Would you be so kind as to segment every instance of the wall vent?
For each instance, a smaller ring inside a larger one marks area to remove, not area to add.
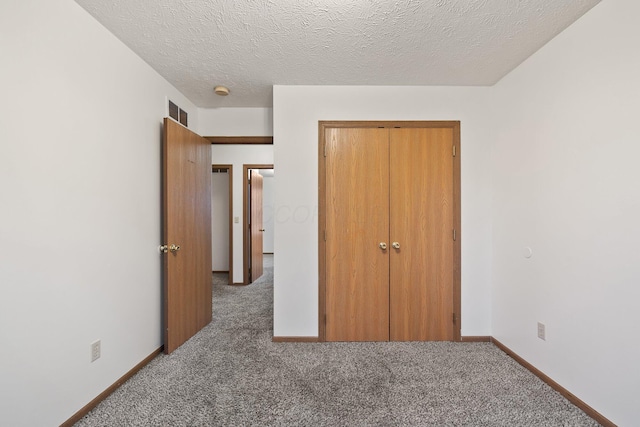
[[[178,105],[169,100],[168,103],[169,113],[169,117],[173,118],[176,121],[182,124],[183,126],[188,127],[188,113],[180,108]]]

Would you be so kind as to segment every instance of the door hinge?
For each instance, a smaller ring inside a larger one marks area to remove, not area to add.
[[[327,239],[327,233],[325,229],[324,234],[324,240],[326,243]]]
[[[457,238],[456,233],[456,229],[453,229],[453,240],[456,241],[456,236]]]
[[[327,322],[327,317],[325,313],[324,316],[324,321],[325,327]]]
[[[453,145],[453,157],[456,157],[456,147],[457,146]]]
[[[323,150],[324,154],[324,157],[327,157],[327,145],[325,140]]]
[[[457,319],[456,314],[457,313],[453,313],[453,323],[455,324]]]

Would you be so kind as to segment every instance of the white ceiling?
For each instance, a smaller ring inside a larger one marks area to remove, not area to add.
[[[75,0],[84,8],[199,107],[270,107],[272,103],[272,85],[492,85],[600,1],[597,0],[236,0]],[[213,90],[214,85],[226,85],[232,93],[226,97],[215,96]]]

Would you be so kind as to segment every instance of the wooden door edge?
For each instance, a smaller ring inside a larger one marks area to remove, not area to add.
[[[453,197],[454,227],[456,231],[456,239],[454,242],[454,266],[453,277],[454,281],[453,285],[454,311],[456,315],[457,321],[454,327],[454,340],[460,340],[461,336],[462,317],[461,304],[461,240],[462,236],[461,223],[461,152],[460,121],[452,122],[453,140],[453,144],[455,148],[453,160],[453,187],[454,193]]]
[[[162,210],[161,214],[162,228],[161,245],[168,245],[168,223],[165,219],[169,210],[168,199],[166,192],[168,161],[167,155],[168,147],[168,122],[174,122],[173,119],[166,117],[163,119],[162,134],[162,142],[161,163],[162,167],[161,180],[161,201]],[[169,273],[168,258],[161,253],[162,291],[162,315],[161,323],[163,343],[168,343],[169,339],[169,333],[167,327],[169,314],[168,297],[168,287]],[[162,349],[167,355],[169,350],[167,346],[163,344]]]
[[[319,242],[318,252],[318,342],[326,342],[326,241],[324,241],[326,225],[326,166],[324,154],[325,130],[330,122],[324,122],[320,121],[318,125],[318,244]]]

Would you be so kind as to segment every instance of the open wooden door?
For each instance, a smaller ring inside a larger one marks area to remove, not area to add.
[[[250,186],[250,213],[251,257],[251,262],[250,283],[256,280],[263,275],[263,235],[264,231],[263,226],[263,177],[256,171],[251,169]]]
[[[164,293],[164,352],[170,353],[186,341],[212,320],[211,234],[211,143],[205,139],[165,117],[164,122],[163,149],[163,191]]]

